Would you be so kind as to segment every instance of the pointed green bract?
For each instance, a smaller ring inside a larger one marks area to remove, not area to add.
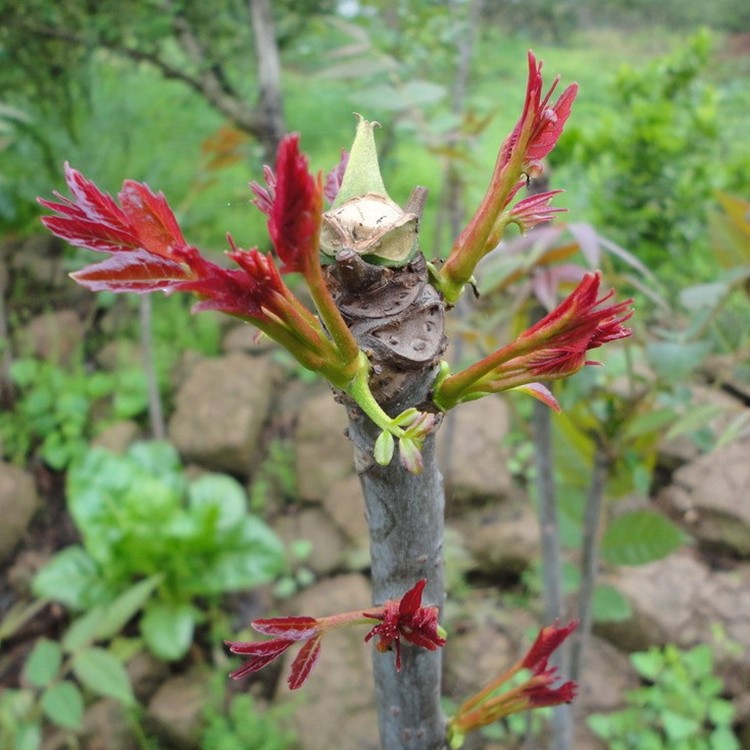
[[[355,136],[341,187],[332,206],[336,208],[352,198],[372,193],[387,195],[381,174],[374,137],[374,128],[380,125],[376,122],[371,122],[357,115],[359,119]]]

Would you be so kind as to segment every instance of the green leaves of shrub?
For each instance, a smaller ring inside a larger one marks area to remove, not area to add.
[[[105,649],[92,647],[83,650],[74,656],[72,664],[74,673],[81,683],[94,692],[98,694],[113,698],[127,705],[133,704],[135,700],[127,673],[124,667],[116,657]]]
[[[62,650],[58,643],[43,638],[38,641],[29,656],[23,668],[23,676],[27,682],[36,687],[44,687],[52,680],[59,670],[62,663]]]
[[[64,728],[78,729],[82,722],[84,710],[84,702],[80,690],[72,682],[64,681],[51,686],[43,695],[41,699],[41,705],[44,712],[53,723]]]
[[[738,750],[740,745],[732,729],[734,714],[732,704],[720,696],[723,690],[722,681],[713,674],[713,656],[709,645],[703,644],[687,651],[682,651],[672,645],[631,655],[631,661],[638,674],[651,684],[632,691],[627,695],[628,707],[621,711],[609,714],[595,714],[589,717],[588,724],[595,734],[606,741],[611,750],[670,750],[678,747],[682,750]]]
[[[643,510],[625,514],[615,519],[606,530],[601,543],[601,554],[604,560],[614,565],[640,565],[660,559],[674,551],[687,541],[687,537],[683,532],[665,517],[655,512]]]
[[[66,677],[74,676],[81,685],[98,695],[113,698],[127,705],[133,704],[135,700],[127,673],[122,663],[111,653],[105,649],[88,645],[74,648],[67,639],[61,643],[40,638],[24,663],[23,677],[33,690],[28,692],[28,703],[24,711],[29,727],[38,726],[39,714],[34,708],[34,702],[37,698],[42,712],[54,725],[77,731],[81,726],[84,712],[84,699],[79,685]],[[16,733],[16,747],[18,747],[18,733]],[[30,744],[29,748],[35,748],[39,745]]]
[[[165,659],[179,659],[188,649],[201,611],[193,605],[194,599],[250,588],[274,579],[284,568],[283,546],[266,523],[248,513],[245,491],[229,476],[207,474],[190,483],[184,475],[176,451],[167,443],[137,443],[122,457],[98,448],[91,449],[82,462],[72,467],[68,475],[68,505],[84,543],[61,551],[35,578],[33,588],[35,595],[62,602],[74,610],[87,612],[72,627],[67,637],[74,643],[110,638],[141,610],[141,635],[154,654]]]
[[[41,457],[52,469],[63,470],[75,459],[83,455],[94,424],[92,415],[93,407],[111,398],[110,416],[116,419],[132,418],[146,409],[146,385],[142,370],[133,368],[122,370],[115,373],[87,372],[81,362],[64,368],[54,363],[30,358],[13,361],[9,374],[20,395],[14,406],[13,419],[0,421],[0,439],[5,453],[14,461],[21,462],[38,444]]]

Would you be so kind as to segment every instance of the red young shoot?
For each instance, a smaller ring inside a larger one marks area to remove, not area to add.
[[[357,610],[319,618],[307,617],[285,617],[255,620],[251,624],[254,630],[265,635],[273,636],[271,640],[255,642],[226,642],[232,653],[248,657],[247,661],[231,673],[230,677],[238,679],[258,671],[282,655],[297,642],[304,644],[292,663],[287,683],[290,689],[297,689],[303,685],[319,657],[322,637],[329,631],[353,625],[370,624],[374,621],[379,621],[365,637],[365,643],[377,635],[380,639],[375,647],[380,651],[386,651],[395,643],[397,671],[401,669],[400,640],[402,636],[414,645],[433,651],[445,644],[444,633],[438,624],[438,607],[421,607],[421,598],[426,582],[423,578],[399,600],[392,600],[367,612]]]
[[[536,384],[537,380],[554,380],[568,377],[587,365],[598,365],[596,361],[587,359],[587,352],[606,343],[630,336],[633,331],[623,325],[633,314],[630,299],[609,305],[604,304],[614,295],[613,291],[599,297],[600,273],[587,273],[573,292],[554,310],[522,334],[513,342],[458,373],[444,378],[435,387],[434,402],[445,411],[460,402],[475,399],[487,394],[517,388],[521,388],[549,403],[550,396]],[[535,383],[533,392],[527,387]]]
[[[463,703],[449,723],[449,735],[452,747],[460,747],[466,734],[520,711],[569,703],[576,697],[577,685],[571,680],[556,686],[557,669],[548,665],[549,658],[577,626],[577,621],[573,621],[566,626],[560,627],[556,624],[542,628],[534,643],[525,656],[499,677],[478,693]],[[523,683],[502,693],[497,691],[522,670],[530,670],[531,674]]]
[[[447,303],[454,304],[471,278],[478,262],[497,245],[508,221],[517,221],[525,230],[523,223],[513,218],[513,212],[523,215],[531,208],[522,201],[508,214],[503,213],[528,177],[539,176],[542,171],[541,161],[554,147],[562,132],[569,115],[578,90],[577,84],[569,85],[555,103],[550,105],[550,100],[560,78],[555,79],[547,94],[543,97],[542,63],[538,61],[530,50],[528,56],[529,70],[525,100],[522,115],[500,149],[490,184],[480,205],[466,227],[456,240],[446,261],[439,271],[439,284]],[[559,210],[546,208],[536,223],[549,219]],[[542,204],[534,203],[537,209],[542,210]],[[528,221],[532,227],[535,221]]]

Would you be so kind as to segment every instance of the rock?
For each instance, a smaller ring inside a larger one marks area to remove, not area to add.
[[[607,745],[590,731],[586,724],[586,718],[594,713],[606,713],[620,710],[624,705],[626,693],[640,685],[640,681],[627,656],[605,641],[595,637],[590,637],[580,673],[578,694],[572,706],[575,737],[574,747],[578,750],[607,750]]]
[[[198,748],[203,727],[205,708],[211,698],[210,671],[199,668],[195,668],[184,674],[173,677],[164,682],[149,701],[148,708],[149,724],[153,725],[154,730],[169,743],[181,748],[189,749]]]
[[[540,554],[540,536],[539,523],[529,503],[523,502],[506,503],[498,507],[469,511],[458,521],[457,526],[474,561],[474,567],[486,576],[504,578],[517,576],[530,567]]]
[[[145,649],[136,653],[126,664],[126,668],[135,696],[140,703],[146,704],[154,694],[161,683],[169,677],[169,668],[166,663],[158,659]]]
[[[639,685],[640,681],[627,656],[605,640],[593,636],[589,638],[580,673],[579,694],[575,702],[575,713],[582,718],[594,712],[604,712],[617,710],[622,707],[626,693]]]
[[[324,493],[321,502],[325,511],[348,540],[358,546],[369,544],[369,535],[361,486],[358,478],[353,475],[339,480],[333,483],[328,492]]]
[[[84,329],[83,325],[75,312],[71,310],[61,310],[54,312],[44,313],[34,318],[16,334],[18,351],[24,355],[31,354],[41,359],[63,365],[69,363],[72,357],[82,343],[84,335]]]
[[[438,454],[446,482],[446,500],[448,511],[459,510],[466,505],[479,503],[486,504],[505,501],[511,490],[512,482],[507,466],[507,455],[500,442],[508,431],[509,419],[506,405],[500,398],[489,397],[462,404],[448,415],[438,433]]]
[[[23,470],[15,466],[4,462],[0,462],[0,520],[0,562],[9,558],[26,533],[34,514],[39,506],[39,500],[33,478]]]
[[[238,353],[219,358],[198,361],[178,391],[175,401],[175,411],[169,423],[170,439],[186,460],[194,461],[208,468],[246,476],[252,468],[256,456],[260,453],[258,445],[262,428],[268,416],[278,370],[269,357],[253,357]]]
[[[38,294],[40,290],[61,289],[67,291],[66,287],[76,287],[69,280],[65,266],[64,242],[48,233],[34,235],[21,240],[7,239],[0,247],[0,259],[7,260],[9,266],[12,270],[16,285],[26,283],[31,290]]]
[[[332,521],[322,510],[315,508],[308,508],[292,515],[287,515],[277,519],[274,524],[274,530],[286,545],[301,539],[308,540],[311,545],[310,555],[301,563],[318,576],[327,575],[341,568],[344,560],[345,546],[343,537]]]
[[[512,638],[494,623],[484,622],[480,625],[472,624],[471,628],[463,633],[449,634],[448,643],[443,652],[443,693],[461,702],[480,690],[491,681],[499,676],[517,660],[519,656]]]
[[[344,408],[335,402],[330,392],[324,392],[305,402],[300,411],[295,438],[297,474],[297,481],[300,498],[307,501],[319,501],[328,493],[334,482],[354,474],[353,453],[352,446],[345,434],[348,422]]]
[[[712,549],[746,558],[750,558],[750,471],[750,440],[745,439],[736,441],[704,455],[679,469],[673,476],[673,483],[659,494],[659,500],[680,515],[691,534]]]
[[[98,701],[86,710],[84,717],[81,748],[85,750],[138,750],[140,744],[133,729],[133,723],[127,708],[114,699],[105,698]]]
[[[331,633],[324,638],[319,662],[312,671],[303,689],[305,694],[302,702],[282,681],[277,692],[276,702],[295,706],[290,720],[300,739],[300,750],[377,750],[379,744],[371,659],[372,643],[363,645],[364,628],[347,628]],[[366,578],[356,573],[329,579],[309,588],[290,601],[290,612],[301,615],[322,616],[369,606],[371,602],[370,586]],[[285,665],[282,674],[285,681],[292,660],[299,649],[292,649],[285,655]]]
[[[141,346],[135,342],[120,338],[113,338],[108,341],[96,352],[95,359],[98,366],[102,369],[109,372],[114,372],[121,368],[134,367],[142,367],[143,359],[143,351]]]
[[[129,420],[124,420],[106,426],[92,441],[92,445],[104,448],[112,453],[123,454],[127,449],[138,437],[140,432],[140,428],[136,422]]]
[[[621,649],[629,652],[646,650],[650,647],[673,643],[682,648],[690,648],[700,643],[715,642],[714,626],[721,624],[726,641],[740,645],[737,655],[717,641],[715,650],[718,667],[724,674],[728,690],[745,690],[750,681],[750,566],[742,565],[731,571],[714,572],[698,561],[691,550],[681,550],[663,559],[646,565],[622,569],[610,576],[608,581],[626,597],[632,609],[632,617],[625,622],[600,624],[596,627],[597,633]]]

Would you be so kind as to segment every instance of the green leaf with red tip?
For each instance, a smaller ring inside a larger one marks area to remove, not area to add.
[[[532,397],[545,404],[556,412],[560,412],[561,408],[559,403],[550,390],[545,386],[540,383],[535,382],[516,387],[510,390],[521,392]]]
[[[412,407],[402,412],[393,419],[393,423],[400,427],[405,427],[411,424],[416,416],[421,413],[416,408]]]
[[[399,440],[399,458],[403,467],[413,474],[420,474],[423,469],[423,459],[421,453],[419,444],[413,439],[404,437]]]

